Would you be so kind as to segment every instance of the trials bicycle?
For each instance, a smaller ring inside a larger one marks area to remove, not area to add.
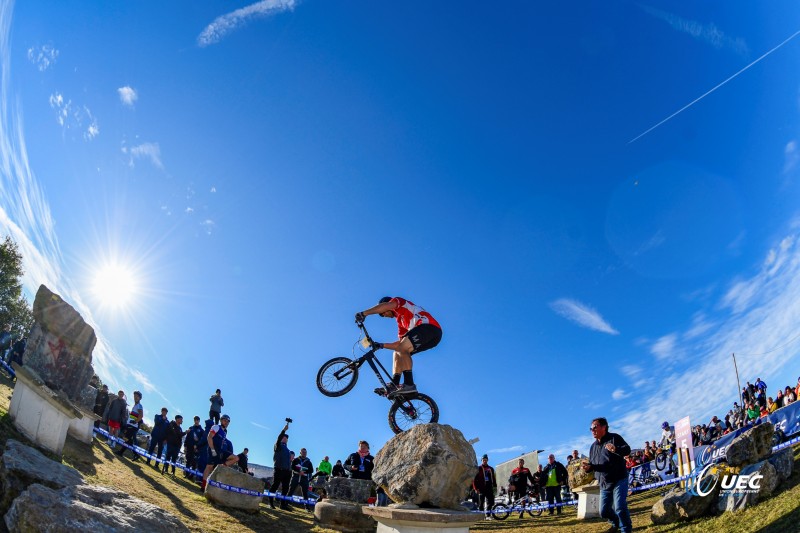
[[[538,492],[529,489],[524,497],[512,501],[510,497],[508,503],[497,503],[491,509],[491,514],[494,519],[499,520],[504,520],[514,512],[519,511],[519,518],[522,519],[525,511],[532,517],[540,516],[544,509],[541,503]]]
[[[358,379],[360,368],[365,362],[371,367],[382,387],[374,390],[380,396],[387,397],[392,403],[388,415],[389,427],[397,434],[416,425],[439,422],[439,408],[433,399],[426,395],[418,392],[408,395],[388,398],[389,384],[391,380],[390,374],[377,358],[375,343],[370,337],[363,323],[356,322],[363,335],[359,342],[368,351],[355,360],[345,357],[336,357],[324,363],[318,372],[316,380],[317,386],[321,393],[330,397],[342,396],[352,390]]]

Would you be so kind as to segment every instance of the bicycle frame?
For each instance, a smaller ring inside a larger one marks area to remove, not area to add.
[[[391,376],[386,368],[382,364],[375,354],[376,351],[374,347],[354,361],[357,368],[359,368],[366,362],[370,366],[377,378],[384,388],[387,388],[388,383],[391,379]],[[356,323],[363,333],[370,346],[373,346],[374,343],[365,327],[363,323]],[[341,378],[340,373],[347,371],[347,368],[343,368],[333,374],[338,378]],[[386,377],[386,380],[381,374],[381,370]]]

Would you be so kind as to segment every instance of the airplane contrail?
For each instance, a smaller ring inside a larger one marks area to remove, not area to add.
[[[659,122],[631,140],[626,144],[631,144],[646,135],[671,119],[715,91],[753,66],[792,40],[798,35],[800,35],[800,29],[782,42],[759,57],[717,85],[664,119]]]

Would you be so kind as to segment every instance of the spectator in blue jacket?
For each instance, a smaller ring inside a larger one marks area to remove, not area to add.
[[[168,411],[167,407],[163,407],[160,414],[155,415],[153,429],[152,428],[150,443],[148,449],[148,454],[152,455],[156,447],[158,447],[158,452],[155,456],[159,459],[161,459],[166,440],[166,430],[170,422],[167,416]],[[154,466],[158,469],[158,461],[154,460]],[[150,463],[150,459],[148,456],[147,462],[148,466]]]

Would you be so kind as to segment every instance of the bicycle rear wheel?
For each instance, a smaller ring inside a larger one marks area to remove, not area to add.
[[[344,395],[352,389],[356,383],[358,378],[358,369],[350,358],[338,357],[328,361],[319,369],[316,380],[317,386],[321,393],[330,397],[336,397]]]
[[[390,427],[394,433],[398,434],[415,426],[421,424],[434,423],[438,422],[439,416],[439,410],[437,405],[432,398],[423,394],[417,394],[414,398],[394,401],[388,413],[388,419]]]
[[[492,517],[497,520],[504,520],[510,516],[511,512],[509,508],[505,504],[499,503],[493,506],[491,510],[492,512]]]

